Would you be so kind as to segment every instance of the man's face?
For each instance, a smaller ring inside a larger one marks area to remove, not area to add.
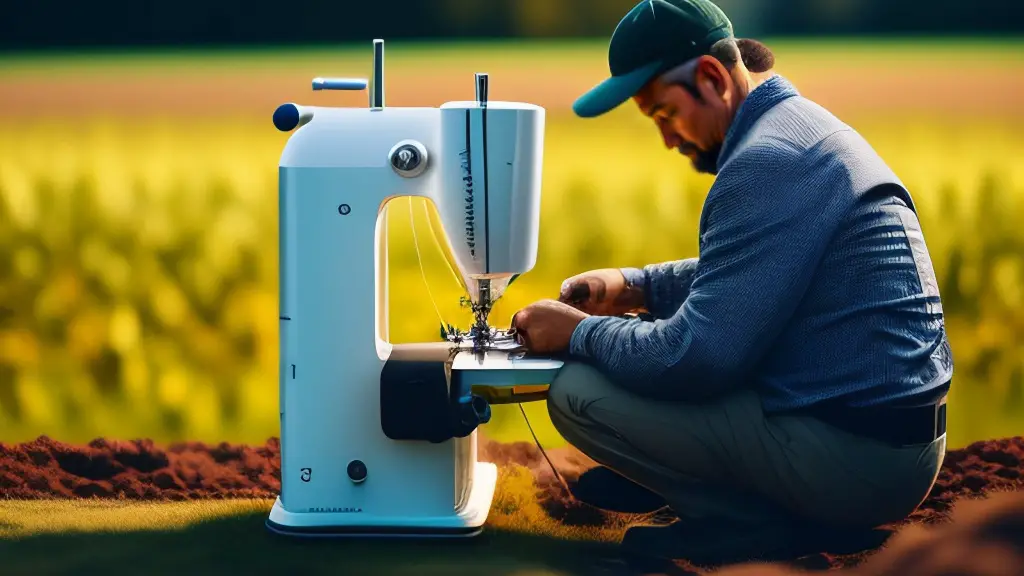
[[[734,82],[727,70],[715,58],[703,57],[679,70],[652,81],[633,98],[643,114],[654,120],[667,148],[676,150],[690,159],[694,169],[699,172],[713,174],[717,172],[717,160],[732,118]],[[680,74],[690,86],[692,92],[678,82]]]

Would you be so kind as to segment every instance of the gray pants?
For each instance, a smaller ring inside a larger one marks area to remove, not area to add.
[[[874,527],[906,518],[924,499],[936,480],[946,449],[945,435],[927,445],[897,448],[847,433],[809,417],[765,415],[757,393],[743,390],[710,402],[695,404],[664,402],[639,397],[611,384],[598,370],[584,363],[567,362],[549,387],[548,408],[553,424],[566,440],[595,461],[660,495],[681,518],[709,518],[753,523],[774,522],[781,517],[802,519],[845,527]]]

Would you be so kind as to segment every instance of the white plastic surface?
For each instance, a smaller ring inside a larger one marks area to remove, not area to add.
[[[442,201],[435,200],[452,254],[472,295],[476,296],[476,280],[482,278],[506,278],[531,270],[535,264],[538,246],[545,110],[535,106],[493,102],[483,109],[473,103],[449,103],[441,107],[441,155],[440,160]]]

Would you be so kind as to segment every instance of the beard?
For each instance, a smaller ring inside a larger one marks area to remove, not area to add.
[[[698,172],[712,175],[716,175],[718,170],[717,164],[721,149],[721,144],[713,146],[711,149],[705,150],[687,142],[678,147],[678,151],[683,155],[692,156],[691,161],[694,169]]]

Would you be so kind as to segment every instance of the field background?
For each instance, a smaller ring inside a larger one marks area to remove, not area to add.
[[[105,55],[9,56],[0,59],[0,442],[18,442],[43,434],[75,443],[101,437],[253,442],[278,435],[277,161],[288,135],[274,130],[270,116],[277,105],[290,101],[313,105],[366,106],[367,93],[311,92],[310,81],[315,76],[367,76],[370,44],[353,47],[249,51],[173,51]],[[939,278],[957,367],[949,414],[950,447],[1024,431],[1024,107],[1024,44],[1018,42],[774,40],[779,73],[863,133],[912,189]],[[539,265],[512,286],[491,317],[500,326],[519,306],[555,294],[563,278],[584,270],[697,256],[697,221],[711,178],[694,175],[685,159],[662,148],[655,127],[627,107],[598,120],[577,120],[568,109],[573,99],[606,74],[605,42],[387,43],[386,96],[388,106],[432,106],[473,96],[473,72],[491,73],[491,99],[530,101],[548,108]],[[438,340],[438,321],[432,300],[445,321],[466,328],[470,319],[458,306],[460,291],[427,227],[425,204],[400,200],[391,205],[391,340],[398,342]],[[517,407],[504,407],[485,431],[501,440],[530,439]],[[561,444],[540,403],[526,408],[546,447]],[[417,265],[412,228],[418,235],[425,273]]]

